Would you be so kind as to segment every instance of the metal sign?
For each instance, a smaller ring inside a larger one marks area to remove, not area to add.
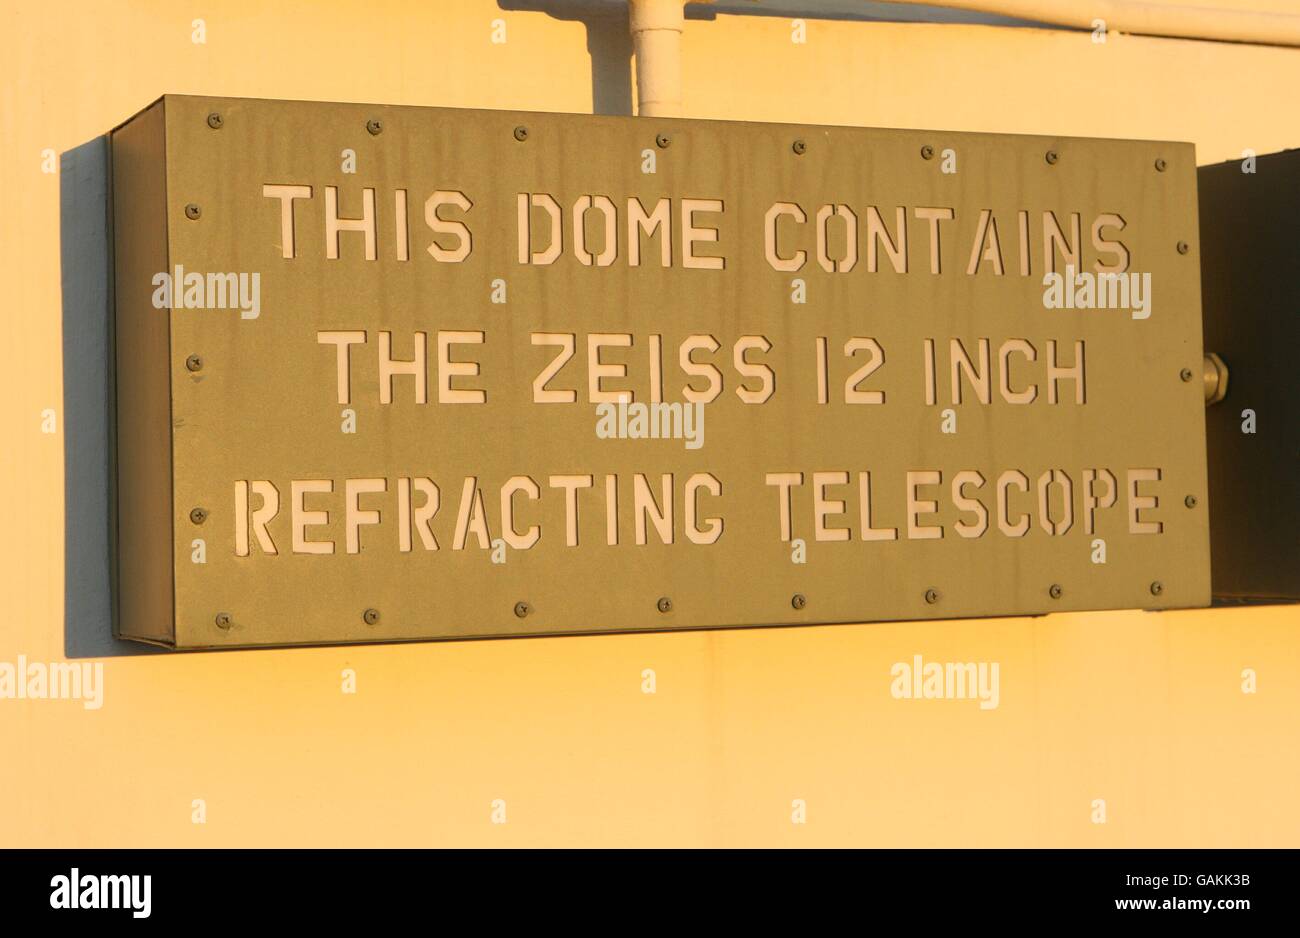
[[[1194,150],[1186,144],[166,96],[113,134],[116,261],[119,628],[121,636],[190,648],[866,621],[1208,604],[1209,564]]]

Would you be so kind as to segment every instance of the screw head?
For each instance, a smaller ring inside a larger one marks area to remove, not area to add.
[[[203,359],[198,354],[194,354],[187,357],[185,364],[187,369],[192,372],[197,372],[203,369]]]
[[[1162,594],[1163,590],[1163,584],[1159,581],[1153,581],[1150,586],[1150,591],[1153,595],[1158,596]]]
[[[803,155],[807,150],[807,145],[805,141],[801,139],[796,139],[792,145],[793,152],[797,155]]]
[[[222,115],[218,112],[211,112],[207,117],[207,123],[210,128],[215,129],[221,129],[224,123]]]
[[[924,145],[921,149],[920,154],[923,159],[928,160],[932,159],[935,151],[932,145]]]
[[[373,136],[376,136],[383,132],[383,123],[379,120],[373,118],[367,121],[366,126],[367,131]]]
[[[514,604],[514,614],[521,619],[526,617],[531,613],[532,609],[530,605],[527,602],[521,601]]]
[[[657,608],[659,612],[667,614],[671,612],[673,607],[671,599],[667,597],[661,597],[657,603]]]
[[[1176,247],[1178,254],[1185,255],[1189,252],[1190,248],[1188,243],[1184,241],[1178,241]]]
[[[807,602],[806,597],[802,594],[795,594],[792,598],[792,607],[797,610],[805,608]]]
[[[219,628],[224,630],[230,628],[232,624],[232,620],[230,614],[223,612],[218,612],[214,618],[215,625]]]
[[[367,608],[364,612],[362,617],[364,622],[368,625],[374,625],[380,620],[380,614],[378,610],[374,608]]]
[[[661,133],[656,136],[656,143],[659,148],[665,148],[669,147],[671,143],[671,139],[669,135],[664,133]]]
[[[1154,163],[1155,169],[1159,172],[1165,172],[1167,165],[1165,158],[1157,158]]]
[[[189,514],[189,518],[194,525],[200,525],[204,523],[208,516],[207,510],[201,507],[194,507]]]
[[[1050,586],[1048,593],[1052,599],[1058,599],[1063,595],[1063,590],[1060,584],[1055,584],[1055,583]]]
[[[1059,155],[1057,151],[1053,150],[1048,150],[1045,155],[1045,160],[1049,165],[1053,165],[1057,163],[1059,159]]]
[[[937,603],[939,596],[938,591],[932,588],[926,590],[924,596],[926,603],[931,604]]]
[[[1183,368],[1180,372],[1180,379],[1184,382],[1190,382],[1193,377],[1193,371],[1189,368]]]
[[[514,128],[513,135],[516,140],[522,142],[527,140],[529,132],[526,126],[521,125]]]
[[[194,203],[190,203],[185,206],[184,212],[186,217],[191,220],[197,220],[201,215],[201,210],[200,206]]]
[[[1192,495],[1187,495],[1184,500],[1185,506],[1190,509],[1195,508],[1198,503],[1196,496]]]

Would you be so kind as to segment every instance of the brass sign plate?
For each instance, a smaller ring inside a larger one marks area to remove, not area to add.
[[[167,96],[113,133],[116,264],[119,634],[181,649],[963,617],[1090,609],[1206,606],[1210,592],[1194,148],[1188,144]]]

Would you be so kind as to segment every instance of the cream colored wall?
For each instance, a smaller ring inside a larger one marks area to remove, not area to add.
[[[1155,614],[1130,612],[996,620],[106,658],[104,708],[90,712],[74,701],[0,701],[0,845],[777,845],[1297,845],[1300,841],[1300,612],[1282,607]],[[41,150],[65,151],[104,132],[164,92],[573,111],[627,107],[630,82],[620,24],[594,29],[601,89],[594,95],[586,26],[542,13],[503,11],[491,0],[272,4],[257,0],[40,3],[6,0],[0,8],[0,276],[7,300],[0,318],[0,519],[0,661],[61,659],[64,643],[64,538],[63,435],[40,433],[41,411],[62,406],[59,177],[41,173]],[[792,45],[786,19],[724,16],[687,22],[684,71],[688,116],[1194,140],[1202,162],[1300,145],[1300,112],[1282,107],[1300,82],[1300,51],[1122,37],[1095,46],[1086,33],[809,21],[808,45]],[[970,702],[898,702],[889,695],[889,665],[913,657],[1001,662],[1001,707],[983,712]],[[340,693],[341,669],[357,670],[358,693]],[[808,824],[789,823],[794,798],[807,800]],[[509,41],[489,44],[490,22],[505,19]],[[1258,694],[1241,693],[1242,669],[1258,671]],[[490,823],[490,803],[506,799],[508,824]],[[1090,822],[1092,799],[1107,800],[1107,824]],[[191,43],[192,18],[206,19],[207,44]],[[207,824],[191,824],[192,799],[207,801]],[[644,668],[657,671],[658,694],[640,692]]]

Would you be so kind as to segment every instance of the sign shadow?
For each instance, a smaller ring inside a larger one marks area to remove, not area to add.
[[[109,136],[104,135],[60,154],[60,251],[62,306],[64,477],[64,654],[69,659],[153,654],[165,650],[116,638],[113,633],[114,604],[113,471],[113,281]]]

